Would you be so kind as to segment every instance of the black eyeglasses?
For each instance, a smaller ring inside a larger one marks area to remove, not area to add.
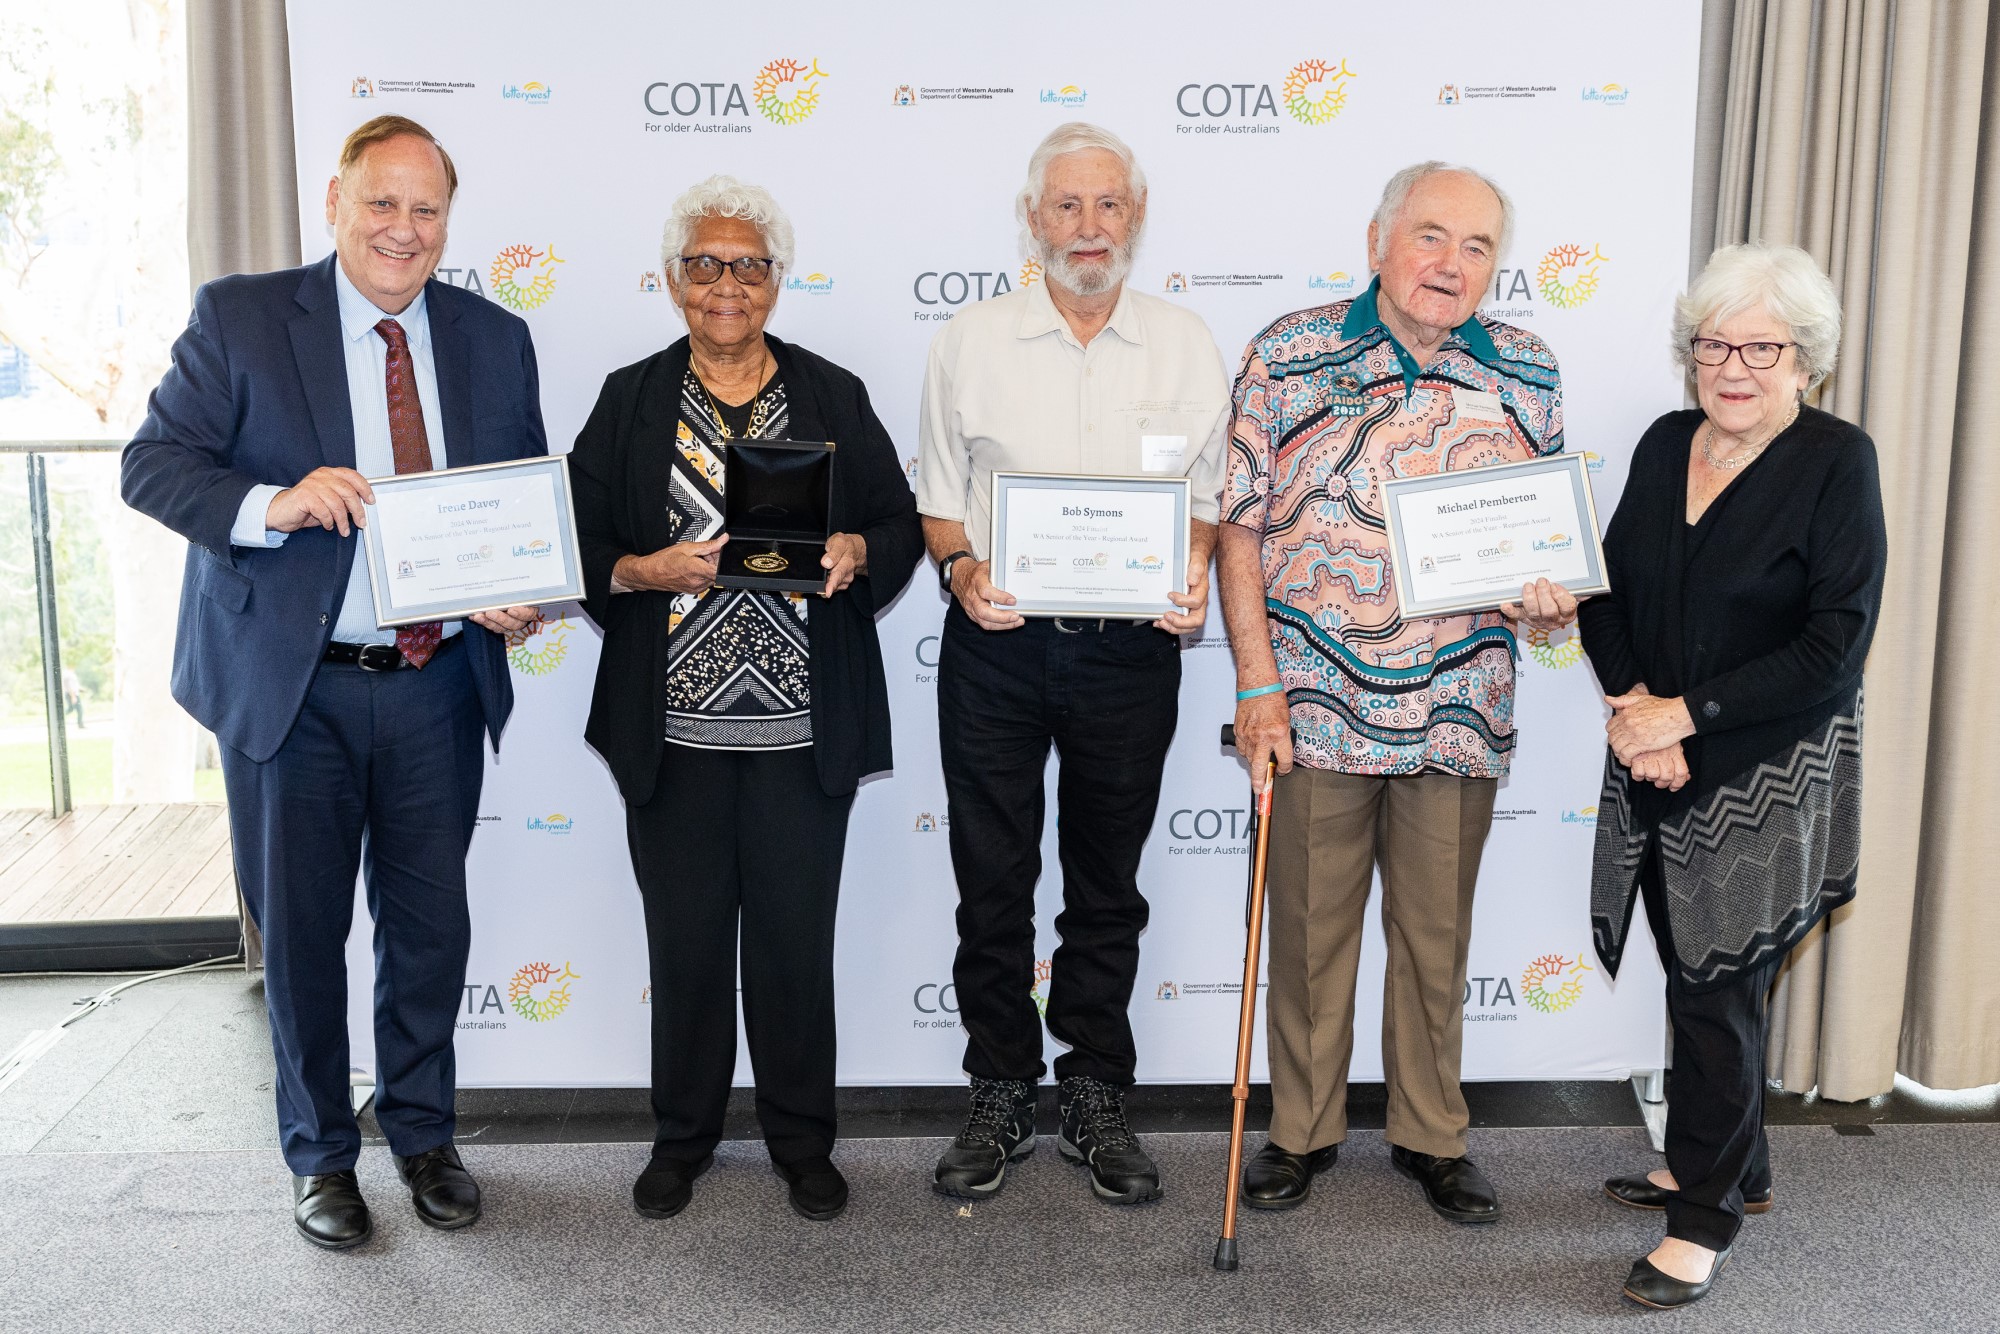
[[[1784,349],[1797,345],[1791,342],[1770,342],[1762,341],[1739,345],[1712,338],[1693,338],[1690,342],[1693,359],[1701,365],[1719,367],[1727,363],[1731,355],[1739,355],[1747,368],[1760,370],[1771,369],[1777,365]]]
[[[731,272],[739,283],[748,286],[763,285],[776,262],[770,258],[742,257],[728,261],[709,255],[680,256],[685,276],[695,284],[708,285],[717,282],[726,268]]]

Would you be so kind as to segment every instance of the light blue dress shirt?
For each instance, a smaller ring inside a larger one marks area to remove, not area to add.
[[[433,469],[448,467],[425,295],[423,291],[401,315],[390,316],[362,295],[337,261],[334,267],[354,434],[356,470],[366,477],[381,477],[396,472],[386,393],[387,343],[374,328],[382,319],[395,319],[403,328],[410,353]],[[358,549],[331,637],[336,641],[352,643],[394,643],[395,630],[378,628],[364,549]],[[289,535],[264,528],[271,499],[285,488],[260,483],[246,495],[230,537],[234,546],[275,548]],[[442,629],[446,636],[460,632],[462,623],[449,620]]]

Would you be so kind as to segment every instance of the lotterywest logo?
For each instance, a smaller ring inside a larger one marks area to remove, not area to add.
[[[1335,297],[1351,295],[1357,285],[1357,280],[1350,272],[1337,270],[1323,275],[1316,274],[1309,277],[1308,284],[1309,289],[1326,291]]]
[[[650,132],[748,133],[753,129],[752,111],[774,125],[789,126],[805,122],[818,110],[821,101],[820,82],[830,76],[812,57],[804,62],[787,56],[768,61],[751,76],[748,92],[741,81],[732,79],[664,79],[647,84],[642,100],[650,119],[644,128]]]
[[[1597,824],[1599,812],[1597,805],[1587,805],[1577,810],[1566,809],[1562,811],[1560,818],[1561,823],[1566,824],[1593,827]]]
[[[551,100],[552,91],[549,86],[537,81],[531,81],[524,84],[503,84],[501,91],[502,100],[518,102],[530,105],[545,105]]]
[[[1051,104],[1066,107],[1076,107],[1084,105],[1088,96],[1087,91],[1074,84],[1069,84],[1056,89],[1045,88],[1041,90],[1038,99],[1041,104]]]
[[[491,263],[488,270],[492,298],[517,311],[527,311],[540,308],[553,297],[556,286],[555,266],[565,262],[555,255],[552,245],[542,249],[526,244],[515,244],[502,249]]]
[[[509,980],[508,999],[516,1014],[533,1022],[545,1022],[555,1019],[567,1010],[572,1001],[571,986],[573,982],[581,980],[566,961],[559,970],[547,963],[538,961],[524,965]]]
[[[505,640],[508,661],[514,669],[527,675],[540,676],[554,672],[566,658],[569,626],[566,615],[552,620],[538,614],[528,627],[521,631],[507,634]]]
[[[1245,844],[1250,828],[1251,810],[1247,808],[1180,808],[1169,813],[1166,824],[1168,839],[1166,851],[1169,856],[1195,855],[1244,855],[1247,851]]]
[[[1552,305],[1560,309],[1572,309],[1585,303],[1597,293],[1601,282],[1600,269],[1609,259],[1596,244],[1587,248],[1566,242],[1551,248],[1537,266],[1536,277],[1539,294]]]
[[[1347,81],[1357,76],[1343,58],[1335,62],[1315,58],[1301,61],[1283,75],[1275,90],[1270,82],[1189,82],[1176,89],[1174,108],[1181,120],[1195,123],[1176,125],[1177,134],[1269,134],[1281,131],[1283,114],[1302,125],[1317,126],[1330,123],[1344,111],[1348,101]]]
[[[784,283],[784,290],[812,293],[823,293],[832,291],[834,283],[829,276],[821,272],[815,272],[807,275],[788,277]]]
[[[558,836],[565,836],[573,832],[574,818],[561,813],[553,813],[545,817],[533,816],[526,818],[525,826],[528,831]]]
[[[1603,105],[1622,105],[1629,99],[1630,91],[1625,86],[1615,83],[1609,83],[1596,87],[1585,87],[1581,93],[1581,101]]]

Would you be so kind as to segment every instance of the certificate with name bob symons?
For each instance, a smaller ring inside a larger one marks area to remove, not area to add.
[[[1187,477],[1047,474],[997,472],[992,475],[992,526],[988,552],[992,583],[1016,597],[1012,609],[1024,616],[1153,620],[1177,609],[1166,595],[1185,592],[1190,549],[1191,485]]]
[[[1555,454],[1520,462],[1421,476],[1392,478],[1380,486],[1400,615],[1412,617],[1491,609],[1519,599],[1524,585],[1545,578],[1579,597],[1610,591],[1584,454]]]
[[[376,500],[366,511],[365,551],[379,626],[384,628],[426,621],[459,619],[480,611],[575,600],[584,594],[567,457],[536,458],[368,479]]]

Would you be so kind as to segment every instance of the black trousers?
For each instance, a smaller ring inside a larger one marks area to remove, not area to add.
[[[836,1137],[833,949],[837,900],[852,795],[829,797],[821,789],[812,748],[774,751],[718,751],[667,744],[652,800],[627,810],[628,840],[644,908],[652,990],[652,1091],[657,1155],[694,1162],[712,1151],[721,1138],[737,1052],[736,1017],[740,954],[741,1002],[756,1089],[757,1112],[772,1159],[789,1164],[829,1153]]]
[[[423,669],[378,673],[332,662],[319,665],[293,729],[270,760],[259,762],[225,744],[221,756],[238,881],[264,942],[264,986],[275,1058],[275,1093],[283,1155],[294,1174],[307,1175],[343,1171],[354,1166],[363,1140],[350,1102],[346,943],[352,920],[357,869],[366,873],[366,902],[374,921],[374,1024],[378,1121],[393,1153],[410,1157],[452,1141],[455,1131],[455,1032],[470,940],[465,861],[475,824],[483,775],[483,722],[461,635],[449,640]]]
[[[1740,973],[1716,987],[1690,991],[1681,977],[1665,906],[1665,887],[1656,847],[1650,848],[1641,871],[1641,891],[1667,980],[1667,1008],[1674,1035],[1664,1155],[1680,1189],[1668,1203],[1667,1235],[1719,1251],[1732,1243],[1744,1216],[1744,1196],[1769,1190],[1772,1179],[1763,1116],[1769,990],[1781,960]]]
[[[940,752],[948,799],[951,853],[960,897],[954,983],[968,1044],[963,1068],[976,1078],[1038,1081],[1044,1072],[1041,997],[1050,1033],[1071,1048],[1055,1061],[1056,1077],[1086,1076],[1125,1086],[1133,1082],[1136,1054],[1128,1013],[1149,908],[1136,883],[1140,856],[1155,817],[1166,751],[1176,725],[1180,674],[1178,638],[1141,623],[1032,621],[1001,633],[980,630],[955,603],[948,610],[941,642],[938,691]],[[1035,976],[1035,888],[1041,873],[1045,765],[1052,743],[1059,757],[1058,842],[1065,905],[1054,924],[1060,939],[1045,983]]]

